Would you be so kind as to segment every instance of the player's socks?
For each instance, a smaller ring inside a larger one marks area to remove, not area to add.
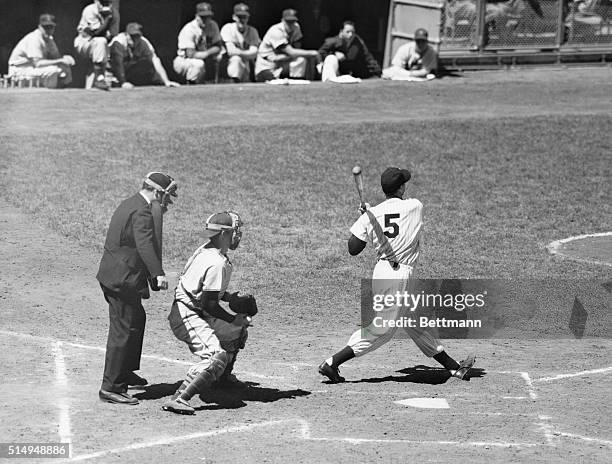
[[[339,367],[343,363],[355,357],[354,351],[348,346],[347,346],[326,360],[327,364],[335,368]]]
[[[459,370],[460,365],[444,351],[443,351],[432,357],[453,374],[458,368]]]

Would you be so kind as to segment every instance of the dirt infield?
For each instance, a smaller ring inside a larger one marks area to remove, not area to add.
[[[612,232],[588,234],[555,241],[548,245],[548,249],[552,254],[582,262],[589,263],[600,264],[608,266],[612,266]]]
[[[328,321],[306,331],[297,325],[287,328],[267,341],[265,335],[275,322],[263,320],[252,329],[252,341],[237,364],[238,375],[249,383],[249,389],[232,392],[212,391],[195,400],[196,417],[180,417],[161,411],[161,403],[173,392],[191,360],[181,345],[170,338],[165,319],[170,294],[156,296],[145,305],[149,316],[141,374],[148,378],[151,386],[136,392],[142,404],[129,409],[99,402],[96,396],[103,365],[106,309],[93,278],[98,257],[35,223],[13,209],[4,210],[0,215],[0,248],[6,264],[1,270],[3,319],[0,341],[2,348],[2,405],[5,412],[0,431],[3,441],[32,442],[71,441],[73,461],[102,462],[184,461],[221,462],[395,462],[409,456],[412,460],[490,462],[606,462],[612,447],[611,419],[602,406],[612,387],[612,368],[608,357],[612,344],[609,340],[546,340],[449,341],[447,349],[460,354],[472,349],[482,355],[471,382],[454,381],[434,366],[423,366],[424,359],[409,340],[399,340],[342,370],[349,383],[329,386],[315,372],[322,353],[338,347],[338,335],[351,329]],[[396,403],[409,398],[444,398],[450,407],[443,409],[416,408]]]

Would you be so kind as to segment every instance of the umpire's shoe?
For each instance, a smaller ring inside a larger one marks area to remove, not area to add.
[[[318,366],[318,372],[322,375],[327,377],[332,383],[341,383],[345,381],[345,378],[340,375],[338,368],[330,365],[325,361]]]
[[[99,398],[103,401],[110,403],[120,404],[133,405],[139,404],[138,399],[132,396],[126,392],[114,392],[108,391],[101,389],[99,392]]]
[[[470,354],[466,359],[460,362],[460,366],[453,375],[455,377],[462,380],[469,380],[469,376],[467,375],[475,363],[475,354]]]
[[[143,386],[148,385],[148,382],[145,378],[141,377],[135,373],[134,372],[130,372],[127,376],[126,381],[129,386]]]

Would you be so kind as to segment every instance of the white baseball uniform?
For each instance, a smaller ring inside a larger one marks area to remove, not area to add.
[[[244,32],[240,32],[236,23],[232,22],[224,25],[220,32],[221,37],[226,44],[231,43],[241,50],[248,50],[251,46],[258,47],[261,41],[257,31],[253,26],[246,25]],[[239,79],[243,82],[248,81],[251,68],[251,61],[240,56],[235,55],[228,58],[227,73],[229,77]]]
[[[380,204],[369,209],[354,223],[350,230],[353,235],[362,241],[372,243],[379,259],[373,270],[372,281],[373,295],[394,295],[398,292],[402,293],[412,291],[413,287],[412,283],[414,268],[419,257],[422,223],[422,203],[416,199],[389,198]],[[356,331],[350,338],[347,344],[357,356],[361,356],[380,347],[392,338],[398,328],[389,326],[378,327],[373,324]],[[444,350],[438,340],[425,330],[417,327],[404,329],[426,356],[432,357]],[[409,308],[392,304],[375,315],[385,321],[398,320],[405,316]]]
[[[306,58],[302,57],[298,57],[288,62],[279,63],[270,60],[270,58],[276,55],[284,55],[282,49],[288,45],[295,46],[294,44],[302,39],[303,36],[299,24],[296,24],[291,34],[288,33],[283,22],[281,22],[270,27],[264,36],[259,46],[255,67],[255,72],[256,76],[263,72],[268,72],[275,78],[280,77],[284,68],[288,66],[289,75],[294,78],[303,78],[306,72],[307,62]]]
[[[108,58],[108,41],[110,38],[110,32],[107,32],[106,37],[91,37],[86,31],[86,29],[95,30],[100,28],[104,22],[104,18],[100,12],[96,3],[92,3],[83,9],[79,24],[77,28],[78,34],[74,41],[74,46],[76,51],[83,56],[89,59],[94,63],[99,64],[103,64],[107,62]]]
[[[216,248],[207,248],[203,244],[192,256],[187,263],[175,290],[175,299],[168,317],[172,331],[176,337],[187,344],[192,353],[201,358],[201,362],[193,366],[190,370],[194,374],[207,368],[213,354],[223,351],[225,343],[234,341],[241,336],[242,327],[209,315],[201,309],[201,299],[205,291],[219,292],[220,298],[226,292],[232,273],[232,265],[228,258]],[[222,308],[231,316],[237,315],[228,308]]]
[[[186,49],[194,49],[196,52],[201,51],[205,51],[212,46],[221,44],[222,41],[218,25],[214,20],[209,21],[204,30],[200,27],[197,18],[185,24],[179,33],[177,55],[173,62],[174,71],[185,77],[187,81],[201,83],[205,76],[205,64],[204,60],[195,58],[188,58],[186,55]]]
[[[64,85],[71,82],[71,70],[70,66],[64,65],[36,66],[37,60],[47,59],[51,60],[61,58],[58,48],[52,36],[47,36],[38,28],[29,33],[19,41],[11,53],[8,61],[9,69],[9,76],[16,78],[27,77],[25,78],[40,77],[42,86],[55,89],[58,85],[58,78],[63,78]]]

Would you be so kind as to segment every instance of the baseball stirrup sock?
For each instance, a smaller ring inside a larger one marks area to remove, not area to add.
[[[355,357],[355,354],[351,347],[346,346],[341,350],[335,354],[331,357],[332,362],[327,361],[328,364],[335,368],[336,368],[343,363]]]
[[[227,354],[224,352],[214,354],[211,360],[211,364],[205,370],[201,372],[190,381],[186,387],[177,397],[187,401],[188,401],[195,395],[203,391],[211,385],[216,380],[221,376],[225,369],[227,362]],[[185,381],[189,380],[189,373],[188,377]]]
[[[461,366],[444,351],[443,351],[433,356],[433,358],[449,371],[453,371],[459,369]]]

